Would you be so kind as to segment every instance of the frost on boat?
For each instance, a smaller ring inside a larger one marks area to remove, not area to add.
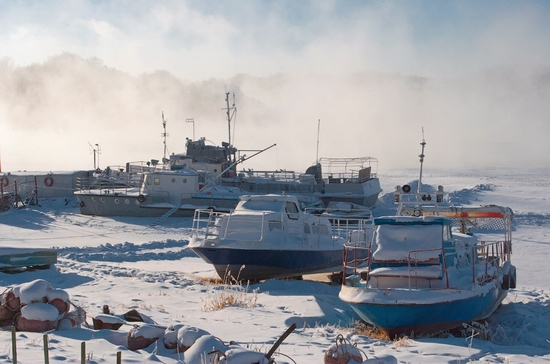
[[[488,318],[501,303],[508,291],[516,286],[516,269],[511,263],[512,244],[511,223],[514,214],[510,208],[492,205],[479,207],[439,207],[444,191],[441,187],[434,194],[424,193],[420,189],[412,194],[409,186],[397,187],[394,199],[400,204],[397,215],[375,218],[373,238],[369,247],[348,246],[344,248],[344,267],[353,272],[343,282],[339,296],[341,300],[350,304],[362,320],[377,327],[391,338],[399,334],[420,334],[435,333],[457,327],[469,322]],[[483,235],[475,236],[471,233],[474,228],[483,229]],[[503,232],[500,236],[488,234],[490,230]],[[362,255],[366,259],[356,259]]]
[[[243,196],[234,211],[228,214],[221,214],[208,210],[196,210],[189,247],[205,261],[213,265],[220,277],[255,281],[273,278],[284,278],[324,272],[332,273],[342,271],[342,251],[344,244],[349,242],[360,243],[369,239],[371,225],[364,220],[353,219],[353,224],[342,218],[331,223],[327,217],[313,215],[303,211],[297,196],[287,195],[250,195]]]

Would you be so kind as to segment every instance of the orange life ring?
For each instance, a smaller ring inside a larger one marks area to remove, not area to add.
[[[44,178],[44,185],[48,187],[51,187],[52,186],[54,182],[52,177],[50,176],[48,176]]]
[[[0,179],[0,183],[4,186],[2,187],[7,187],[9,185],[9,181],[7,177],[1,177]]]

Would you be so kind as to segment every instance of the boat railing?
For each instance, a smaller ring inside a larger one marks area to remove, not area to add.
[[[480,241],[480,244],[472,248],[474,254],[476,254],[478,260],[482,267],[482,271],[476,271],[476,264],[473,265],[473,275],[472,279],[474,284],[480,283],[484,283],[493,279],[494,272],[489,270],[493,267],[498,268],[502,267],[505,262],[510,261],[511,247],[512,246],[511,241],[506,240],[494,241],[484,240],[486,241]]]
[[[308,243],[314,243],[314,241],[305,239],[306,233],[304,224],[299,224],[287,223],[284,213],[263,212],[258,214],[255,219],[248,215],[243,215],[232,213],[222,213],[216,212],[211,209],[196,209],[194,215],[192,231],[196,235],[204,228],[205,235],[205,239],[211,239],[219,237],[223,239],[230,238],[229,234],[240,239],[263,241],[267,235],[276,231],[280,232],[281,243],[290,234],[295,237],[303,237],[302,241],[308,241]],[[357,220],[356,218],[354,223],[345,219],[341,219],[338,224],[330,229],[326,229],[334,244],[340,241],[351,242],[365,246],[372,236],[372,225],[365,220]],[[327,226],[320,223],[322,218],[318,217],[319,223],[314,223],[310,225],[311,229]],[[222,225],[222,216],[225,218]],[[320,240],[322,235],[317,234]],[[319,232],[313,230],[314,234]]]
[[[227,214],[225,213],[213,211],[212,209],[195,209],[192,225],[192,237],[197,238],[204,229],[204,234],[205,240],[216,239],[219,235],[220,230],[221,226],[219,224],[221,215],[222,216]]]
[[[345,244],[344,249],[344,260],[343,269],[349,277],[342,280],[344,285],[354,284],[360,281],[369,282],[370,277],[400,277],[408,279],[408,289],[420,289],[424,280],[444,279],[444,285],[437,288],[451,288],[448,271],[450,262],[455,262],[452,258],[456,256],[456,250],[447,248],[441,248],[409,251],[407,261],[397,262],[381,262],[373,260],[371,247],[359,244]],[[472,285],[481,285],[494,279],[495,275],[495,268],[500,268],[508,260],[511,247],[511,241],[484,241],[477,245],[472,247],[468,265],[471,267]],[[439,262],[428,262],[422,257],[437,251],[440,256]]]
[[[369,157],[359,157],[357,158],[320,158],[319,162],[322,166],[322,178],[329,183],[361,183],[377,177],[378,162],[377,158]]]
[[[438,279],[444,277],[445,277],[445,287],[449,289],[449,278],[447,272],[447,259],[445,255],[445,248],[437,248],[435,249],[431,249],[413,250],[409,252],[407,261],[408,271],[409,289],[418,288],[419,286],[419,279],[432,279],[435,275]],[[439,253],[441,258],[439,264],[426,264],[421,256],[427,253],[429,254],[434,252]]]
[[[237,176],[241,178],[269,178],[275,181],[284,181],[288,182],[292,181],[296,181],[299,176],[295,171],[289,171],[281,169],[282,170],[269,170],[263,171],[259,170],[257,171],[249,169],[250,170],[243,170],[238,172]]]
[[[332,234],[335,239],[344,239],[350,242],[358,242],[365,243],[371,241],[374,230],[374,225],[372,224],[372,220],[368,219],[348,218],[335,218],[331,220]]]
[[[347,276],[348,275],[356,277],[361,276],[361,278],[367,280],[367,277],[362,273],[368,273],[368,270],[371,264],[372,254],[371,243],[360,244],[362,243],[350,243],[343,246],[343,254],[344,258],[343,263],[343,274]],[[345,278],[342,281],[345,286]]]

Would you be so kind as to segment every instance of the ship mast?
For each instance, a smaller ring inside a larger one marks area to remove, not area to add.
[[[166,158],[168,153],[166,139],[169,135],[166,131],[166,127],[167,121],[164,116],[164,114],[162,111],[162,119],[164,132],[160,135],[164,138],[163,144],[164,142],[164,149],[163,164],[165,164],[170,160]]]
[[[422,176],[422,172],[424,157],[425,157],[424,153],[424,149],[426,144],[424,137],[424,131],[422,127],[422,142],[420,143],[422,147],[422,150],[420,156],[419,154],[420,162],[420,170],[418,186],[418,193],[421,193]]]
[[[228,141],[230,149],[232,147],[231,132],[231,122],[234,117],[236,112],[235,100],[235,96],[233,93],[233,104],[231,107],[229,104],[229,92],[226,92],[226,96],[225,99],[227,107],[221,110],[226,110],[227,115],[228,129],[228,136],[229,140]],[[233,111],[233,113],[230,112]]]

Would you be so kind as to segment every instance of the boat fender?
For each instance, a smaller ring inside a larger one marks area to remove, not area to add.
[[[6,177],[2,177],[1,179],[0,177],[0,181],[3,187],[7,187],[9,184],[9,179]]]
[[[52,177],[50,176],[48,176],[44,178],[44,185],[48,187],[51,187],[52,186],[54,182]]]
[[[145,196],[141,194],[139,196],[138,194],[137,200],[141,203],[145,201]]]
[[[85,205],[84,201],[80,201],[79,205],[81,206],[79,207],[83,207],[81,208],[85,207]]]

